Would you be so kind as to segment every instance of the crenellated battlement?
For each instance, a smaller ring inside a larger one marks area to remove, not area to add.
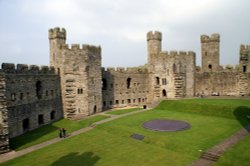
[[[162,39],[162,33],[158,31],[149,31],[147,34],[147,41],[152,40],[157,40],[161,41]]]
[[[240,55],[248,55],[249,54],[250,56],[250,45],[242,45],[244,44],[240,45]]]
[[[170,57],[179,56],[195,56],[195,52],[193,51],[178,51],[172,50],[174,51],[171,51],[167,52],[169,51],[164,51],[160,52],[159,56],[166,56]]]
[[[147,68],[143,67],[126,67],[128,68],[122,67],[116,67],[118,68],[112,67],[108,67],[106,68],[102,68],[103,73],[104,72],[119,73],[129,74],[134,73],[134,74],[137,73],[143,74],[147,74],[148,72]]]
[[[84,45],[76,44],[67,45],[69,44],[63,44],[62,46],[61,44],[61,49],[67,50],[70,51],[85,51],[96,54],[100,54],[101,52],[101,48],[100,46],[96,46],[83,44]]]
[[[200,39],[201,43],[216,42],[220,42],[220,35],[216,33],[215,33],[210,36],[210,37],[206,35],[201,35]]]
[[[56,74],[54,67],[46,66],[29,65],[25,64],[18,64],[16,65],[12,63],[2,63],[1,70],[2,71],[6,73],[15,74]]]
[[[57,28],[49,29],[49,39],[53,39],[57,38],[66,40],[66,30],[64,28],[60,29],[59,27],[55,27]]]

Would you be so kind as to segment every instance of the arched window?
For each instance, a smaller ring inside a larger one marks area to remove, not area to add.
[[[41,81],[37,81],[36,84],[36,95],[38,99],[41,99],[42,97],[42,82]]]
[[[50,116],[51,121],[52,120],[56,119],[55,118],[56,111],[52,110],[54,111],[51,111]]]
[[[165,89],[163,89],[162,94],[163,97],[166,97],[167,95],[167,93]]]
[[[130,89],[131,84],[131,80],[133,79],[129,78],[127,80],[127,89]]]
[[[102,81],[102,90],[107,90],[107,82],[105,78],[103,78]]]
[[[212,65],[210,63],[208,66],[209,69],[212,69]]]
[[[156,77],[156,85],[160,85],[160,78],[158,77]]]

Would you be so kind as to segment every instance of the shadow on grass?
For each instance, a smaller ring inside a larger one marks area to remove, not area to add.
[[[58,159],[58,160],[51,164],[51,166],[67,166],[71,165],[78,166],[94,166],[97,161],[100,160],[100,157],[96,155],[92,152],[85,152],[81,154],[77,152],[72,152]]]
[[[59,127],[57,127],[53,126],[53,122],[52,124],[48,124],[34,130],[28,132],[24,134],[10,139],[10,148],[15,150],[21,147],[30,142],[36,141],[42,137],[43,137],[49,133],[53,133],[51,134],[55,136],[59,133]]]
[[[237,107],[234,111],[234,113],[233,111],[235,117],[245,129],[249,132],[250,132],[250,108],[245,106],[239,106],[241,107]]]

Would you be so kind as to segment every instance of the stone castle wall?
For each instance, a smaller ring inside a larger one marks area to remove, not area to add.
[[[9,150],[9,138],[8,121],[8,114],[7,107],[6,94],[6,90],[5,73],[1,71],[0,72],[0,154],[3,153],[8,152]]]
[[[140,67],[136,68],[126,68],[128,69],[122,68],[110,68],[104,69],[103,67],[102,74],[102,85],[103,105],[103,110],[114,108],[130,106],[139,106],[146,105],[147,101],[147,97],[149,92],[148,89],[148,73],[147,68],[143,67]]]
[[[53,68],[45,66],[40,67],[32,65],[31,66],[20,64],[16,66],[13,64],[9,64],[3,63],[1,71],[5,73],[5,78],[6,90],[5,94],[7,103],[8,123],[9,137],[14,137],[18,135],[22,134],[27,131],[32,130],[42,125],[50,123],[63,117],[62,109],[61,104],[61,97],[60,80],[58,75]]]

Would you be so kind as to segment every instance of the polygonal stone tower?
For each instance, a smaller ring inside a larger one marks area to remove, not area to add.
[[[162,33],[158,31],[151,31],[147,33],[147,39],[148,55],[148,64],[152,64],[155,56],[159,54],[161,51],[161,45],[162,37]]]
[[[50,65],[55,67],[55,69],[59,72],[61,85],[61,91],[63,105],[64,117],[70,119],[77,119],[103,111],[102,110],[102,100],[101,81],[102,77],[101,72],[101,47],[86,45],[72,44],[70,47],[66,42],[66,29],[55,28],[49,30],[50,52]]]
[[[220,35],[218,34],[212,34],[211,37],[205,35],[201,35],[200,39],[201,43],[201,47],[202,63],[202,69],[205,73],[206,72],[218,71],[220,63],[219,61],[220,43]]]

